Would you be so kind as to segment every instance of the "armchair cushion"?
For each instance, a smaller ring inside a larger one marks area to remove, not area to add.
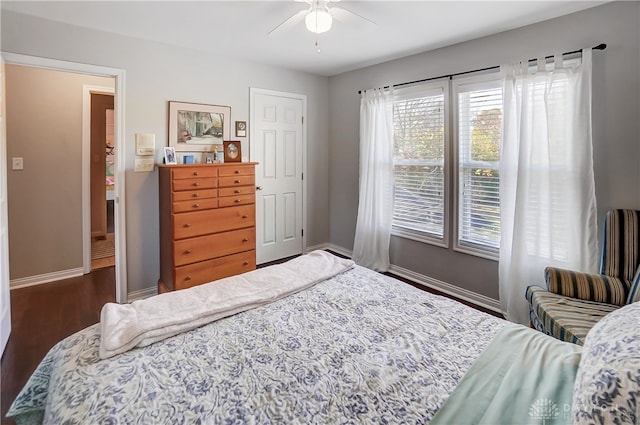
[[[550,292],[539,286],[528,286],[526,293],[526,298],[529,303],[531,324],[538,330],[560,340],[583,345],[587,334],[594,325],[607,314],[620,308],[610,304],[590,302],[567,297]]]
[[[600,303],[605,303],[619,306],[626,305],[629,292],[630,282],[614,277],[604,275],[584,273],[552,267],[545,268],[545,279],[548,290],[553,293],[573,298]]]

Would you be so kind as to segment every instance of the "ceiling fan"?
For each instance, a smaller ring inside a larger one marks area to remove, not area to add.
[[[308,4],[309,8],[298,12],[293,15],[270,31],[268,35],[275,35],[291,28],[304,20],[306,28],[312,33],[319,34],[329,31],[331,29],[334,18],[339,21],[351,25],[361,27],[374,27],[376,24],[372,21],[362,16],[341,7],[333,6],[329,8],[329,4],[338,2],[341,0],[294,0],[297,2],[303,2]]]

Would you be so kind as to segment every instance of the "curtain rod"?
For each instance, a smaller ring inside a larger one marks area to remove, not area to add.
[[[394,84],[393,87],[397,87],[440,79],[447,78],[451,79],[452,77],[478,72],[496,69],[500,69],[500,66],[492,66],[490,67],[482,68],[473,70],[450,74],[433,77],[402,83]],[[592,48],[592,50],[605,50],[607,46],[605,43],[602,43]],[[563,53],[562,55],[568,55],[572,54],[581,53],[581,49]],[[555,57],[552,55],[544,57],[548,59]],[[529,62],[535,61],[538,59],[529,59]],[[363,90],[359,90],[357,94],[361,94]],[[384,86],[385,89],[391,86]]]

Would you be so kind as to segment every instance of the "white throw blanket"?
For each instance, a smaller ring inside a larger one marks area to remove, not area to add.
[[[314,251],[306,255],[298,257],[285,263],[272,266],[187,289],[163,294],[128,304],[106,303],[101,312],[101,327],[100,358],[105,359],[127,351],[137,346],[142,347],[222,318],[272,302],[307,288],[353,267],[353,261],[337,257],[324,251]]]

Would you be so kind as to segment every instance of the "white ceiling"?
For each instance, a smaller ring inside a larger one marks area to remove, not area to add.
[[[496,33],[600,5],[607,1],[347,1],[332,4],[358,14],[376,23],[373,28],[365,29],[351,23],[335,22],[330,32],[318,36],[320,54],[315,47],[316,36],[305,29],[303,22],[279,35],[267,35],[271,30],[307,5],[292,0],[270,1],[116,1],[42,1],[2,1],[0,8],[118,34],[180,46],[226,57],[233,57],[275,65],[320,75],[329,76],[370,65]]]

